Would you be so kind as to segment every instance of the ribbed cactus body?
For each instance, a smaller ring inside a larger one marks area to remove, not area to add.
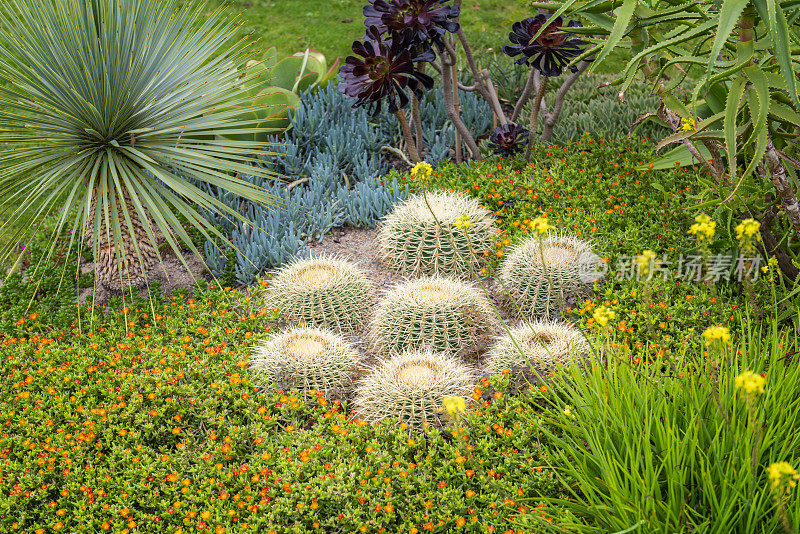
[[[557,365],[567,363],[571,356],[581,356],[587,353],[590,348],[586,339],[580,331],[568,323],[557,321],[535,321],[517,326],[498,339],[486,355],[486,371],[488,375],[499,374],[504,370],[521,371],[529,367],[540,375],[544,375]]]
[[[332,395],[342,394],[351,388],[353,378],[358,368],[359,356],[339,335],[327,330],[310,327],[295,327],[274,336],[261,345],[255,348],[251,361],[251,367],[259,372],[263,385],[272,385],[281,389],[296,389],[306,392],[313,390],[325,392]]]
[[[379,231],[379,240],[382,257],[386,265],[393,270],[410,275],[447,274],[468,277],[483,264],[486,251],[490,251],[497,236],[498,231],[489,211],[474,199],[448,192],[436,192],[413,196],[398,205],[385,219]]]
[[[467,399],[471,393],[475,377],[473,371],[454,357],[426,350],[412,350],[394,356],[377,364],[361,380],[355,390],[355,409],[359,417],[367,421],[374,422],[389,418],[395,418],[412,426],[418,427],[427,422],[433,423],[438,421],[445,397],[459,397]]]
[[[600,270],[602,260],[593,253],[589,243],[571,236],[550,234],[542,237],[528,237],[513,248],[499,270],[499,279],[514,301],[509,304],[509,309],[516,313],[521,312],[526,317],[555,317],[571,298],[585,288],[586,284],[597,278],[597,274]]]
[[[302,323],[309,326],[327,327],[341,333],[350,333],[362,327],[367,318],[373,302],[375,293],[373,284],[357,266],[347,261],[326,257],[298,260],[288,265],[275,276],[267,291],[267,305],[280,308],[283,319],[293,326]]]
[[[379,302],[370,325],[370,334],[373,345],[378,351],[400,353],[409,349],[427,348],[451,354],[471,348],[480,338],[490,336],[498,324],[490,303],[477,287],[457,279],[442,277],[424,277],[419,279],[407,281],[396,286]]]

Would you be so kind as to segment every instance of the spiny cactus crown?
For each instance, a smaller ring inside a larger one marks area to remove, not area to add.
[[[590,347],[584,335],[572,325],[559,321],[535,321],[517,326],[498,339],[486,355],[486,374],[497,374],[506,369],[515,370],[530,368],[542,375],[556,365],[568,363],[570,356],[579,356],[589,351]]]
[[[340,394],[350,388],[359,363],[359,356],[339,335],[327,330],[310,327],[294,327],[269,339],[262,345],[255,347],[250,366],[259,372],[264,385],[274,385],[280,389],[296,389],[306,392],[313,390],[336,394]]]
[[[341,333],[349,333],[359,329],[366,320],[375,296],[374,285],[356,265],[343,260],[327,257],[317,257],[294,261],[277,274],[267,291],[267,305],[280,308],[284,319],[290,324],[295,325],[301,323],[308,325],[329,327]]]
[[[397,206],[385,219],[378,236],[383,260],[391,269],[411,275],[430,274],[450,274],[468,277],[482,265],[486,251],[491,250],[498,231],[490,212],[474,199],[448,192],[435,192],[411,197]]]
[[[438,421],[445,397],[461,397],[466,399],[470,394],[475,380],[475,375],[473,371],[454,357],[428,350],[411,350],[382,361],[372,368],[359,383],[355,392],[355,408],[359,417],[367,421],[374,422],[393,417],[412,426],[421,426],[424,422],[433,423]]]
[[[476,287],[459,280],[443,277],[425,277],[420,279],[407,281],[394,287],[378,305],[370,325],[370,337],[376,350],[400,353],[408,349],[427,348],[452,354],[462,350],[466,351],[482,337],[490,336],[498,324],[490,302]]]
[[[597,279],[605,264],[592,251],[590,243],[568,235],[549,234],[543,238],[535,237],[527,238],[514,247],[500,268],[499,279],[516,302],[509,307],[515,311],[519,308],[525,317],[549,317],[557,315],[559,310],[588,283]]]

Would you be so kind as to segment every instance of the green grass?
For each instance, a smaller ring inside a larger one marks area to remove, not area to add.
[[[252,42],[254,49],[266,49],[274,45],[280,54],[288,55],[309,48],[323,52],[331,63],[337,56],[343,60],[350,52],[352,42],[364,36],[362,9],[366,2],[361,0],[239,0],[209,0],[209,9],[221,7],[241,23],[239,34]],[[512,22],[530,16],[531,11],[520,4],[499,0],[473,0],[464,3],[462,10],[462,21],[467,35],[476,49],[499,48],[506,42]]]

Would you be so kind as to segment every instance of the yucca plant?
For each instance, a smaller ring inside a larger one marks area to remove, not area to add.
[[[192,228],[226,241],[202,215],[209,212],[240,219],[241,215],[202,190],[206,185],[229,190],[247,200],[267,204],[271,196],[241,179],[239,172],[266,177],[271,173],[254,164],[265,144],[231,139],[231,134],[263,133],[258,121],[241,121],[248,98],[238,69],[248,60],[243,44],[229,42],[234,31],[218,12],[207,15],[203,2],[167,0],[13,0],[0,6],[4,22],[0,32],[0,215],[6,219],[0,231],[10,234],[11,240],[0,252],[0,260],[8,260],[29,230],[55,211],[54,237],[71,231],[71,249],[79,239],[91,247],[97,267],[97,282],[113,289],[146,283],[149,269],[161,261],[158,242],[163,239],[183,262],[182,245],[199,256],[188,232]],[[55,238],[48,257],[57,249]]]

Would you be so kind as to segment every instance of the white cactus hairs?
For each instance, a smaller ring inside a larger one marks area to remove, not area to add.
[[[294,327],[274,336],[255,348],[251,360],[251,368],[258,371],[263,386],[273,385],[279,389],[297,389],[303,392],[314,390],[337,396],[345,394],[353,386],[353,379],[359,368],[360,356],[341,336],[328,330],[311,327]]]
[[[566,365],[572,357],[582,357],[590,352],[591,347],[583,333],[571,324],[561,321],[534,321],[520,324],[498,338],[486,355],[485,366],[486,373],[490,375],[498,374],[506,369],[518,371],[528,368],[543,376],[559,365]]]
[[[434,423],[438,422],[445,397],[462,397],[467,402],[474,386],[476,375],[473,370],[452,356],[427,350],[411,350],[382,361],[368,370],[355,389],[354,402],[355,409],[359,417],[368,422],[375,422],[390,418],[395,418],[417,428],[424,423]]]
[[[586,285],[603,277],[606,265],[592,250],[592,243],[564,233],[550,233],[540,238],[536,236],[528,237],[514,246],[499,269],[498,278],[510,295],[512,302],[508,307],[513,312],[531,318],[543,317],[548,318],[556,316],[567,299],[580,293],[585,289]]]
[[[479,271],[485,260],[485,252],[491,250],[499,232],[491,213],[476,200],[463,195],[449,192],[432,192],[425,195],[414,195],[397,205],[391,213],[386,216],[379,230],[378,238],[381,255],[385,264],[391,269],[411,276],[443,274],[469,278],[474,271]],[[455,225],[459,217],[466,218],[469,226],[460,228]]]
[[[313,326],[327,327],[344,334],[351,333],[361,328],[367,319],[375,298],[374,284],[358,266],[346,260],[325,256],[319,256],[310,258],[296,260],[288,264],[279,271],[270,283],[266,292],[267,306],[279,308],[283,318],[290,325],[302,324]]]
[[[436,276],[408,280],[393,287],[378,303],[369,326],[370,341],[374,350],[384,353],[401,353],[410,349],[430,348],[435,351],[451,354],[466,352],[481,338],[492,336],[500,324],[489,300],[473,285],[454,278]]]

